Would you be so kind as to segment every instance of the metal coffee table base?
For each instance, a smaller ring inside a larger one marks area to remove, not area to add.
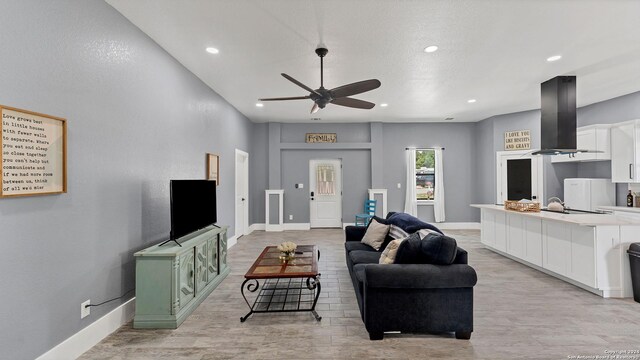
[[[318,322],[323,318],[314,311],[321,291],[320,274],[315,277],[303,278],[277,278],[265,279],[261,289],[259,279],[246,279],[241,286],[242,295],[250,310],[246,315],[239,319],[242,323],[250,316],[255,313],[299,312],[306,311],[310,311]],[[256,292],[260,287],[260,290],[252,306],[245,295],[245,289],[252,293]]]

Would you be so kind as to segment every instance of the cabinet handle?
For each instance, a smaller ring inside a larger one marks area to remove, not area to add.
[[[629,179],[633,179],[633,165],[631,162],[629,165]]]

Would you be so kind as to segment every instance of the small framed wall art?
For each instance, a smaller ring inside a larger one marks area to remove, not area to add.
[[[66,119],[15,108],[0,105],[0,114],[1,118],[0,127],[0,162],[2,166],[0,173],[0,198],[9,197],[58,194],[67,192],[67,168],[66,157],[67,138]]]
[[[220,172],[219,155],[207,153],[207,180],[215,180],[218,187],[220,184],[220,177],[219,170]]]

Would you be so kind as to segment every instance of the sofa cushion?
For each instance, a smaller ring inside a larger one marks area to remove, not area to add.
[[[372,219],[368,227],[364,236],[361,241],[361,242],[370,246],[377,251],[381,248],[389,231],[389,225],[379,223],[376,219]]]
[[[418,264],[423,263],[422,259],[422,255],[421,242],[420,236],[417,232],[412,234],[399,244],[396,254],[394,262],[396,264]]]
[[[368,245],[361,242],[352,241],[350,242],[345,242],[345,248],[347,252],[350,252],[354,250],[361,250],[375,252],[375,249]]]
[[[397,251],[401,243],[409,237],[398,239],[392,240],[384,249],[381,254],[379,261],[380,264],[394,264],[397,252]]]
[[[354,272],[357,280],[361,283],[364,281],[365,275],[365,267],[368,265],[366,264],[358,264],[354,266]]]
[[[436,233],[431,233],[427,235],[421,241],[420,233],[416,232],[400,243],[397,250],[394,263],[399,264],[425,264],[448,265],[453,263],[456,258],[457,252],[457,245],[456,240],[450,237]]]
[[[353,264],[362,264],[379,263],[380,253],[378,252],[363,250],[354,250],[348,253],[348,257],[349,256]]]
[[[406,213],[397,212],[393,213],[389,213],[389,214],[385,222],[390,225],[395,225],[403,229],[408,233],[413,233],[421,229],[430,229],[438,232],[442,234],[442,231],[433,225],[426,223],[415,217]]]
[[[431,264],[442,265],[448,265],[453,263],[456,257],[457,251],[457,244],[456,240],[445,235],[431,233],[427,235],[421,242],[421,250],[424,262]]]

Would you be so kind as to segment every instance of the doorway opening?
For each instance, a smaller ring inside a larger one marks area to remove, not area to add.
[[[235,234],[236,238],[243,236],[248,234],[249,223],[249,213],[248,215],[249,203],[248,191],[249,185],[249,153],[236,149],[235,152]]]
[[[496,165],[497,204],[503,204],[505,200],[515,200],[528,199],[542,203],[544,202],[543,161],[542,157],[538,155],[532,155],[530,151],[527,150],[523,151],[501,151],[497,152]]]

